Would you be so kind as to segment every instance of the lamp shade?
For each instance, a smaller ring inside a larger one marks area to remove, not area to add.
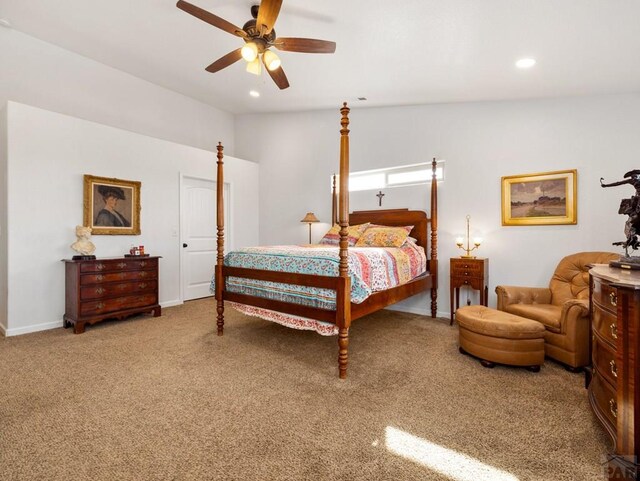
[[[305,216],[300,222],[311,223],[315,223],[320,222],[318,218],[316,217],[314,213],[310,212],[308,212]]]
[[[246,67],[246,71],[255,75],[260,75],[261,73],[261,64],[260,60],[257,56],[253,61],[248,62]]]
[[[253,42],[249,42],[242,47],[241,51],[241,55],[247,62],[251,62],[258,57],[258,50],[257,45]]]
[[[268,70],[273,71],[280,67],[281,63],[280,59],[275,53],[270,50],[266,50],[263,55],[263,60]]]

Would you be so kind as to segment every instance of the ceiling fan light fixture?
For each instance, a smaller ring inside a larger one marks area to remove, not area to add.
[[[279,57],[275,53],[270,50],[266,50],[263,55],[263,60],[268,70],[273,71],[281,66],[281,61]]]
[[[239,44],[237,48],[217,59],[204,69],[210,73],[216,73],[243,59],[247,62],[247,71],[256,75],[261,75],[262,68],[260,64],[263,63],[270,77],[280,90],[288,89],[290,85],[279,58],[275,53],[267,51],[272,47],[280,51],[307,53],[335,53],[336,47],[336,42],[309,38],[287,37],[278,37],[274,27],[284,0],[251,0],[258,5],[253,6],[251,10],[253,18],[245,23],[241,28],[226,20],[185,0],[178,0],[176,7],[210,25],[241,39],[245,45]]]
[[[248,62],[253,62],[258,56],[258,49],[257,45],[253,42],[248,42],[242,47],[241,52],[242,57]]]
[[[257,56],[255,59],[247,64],[246,71],[255,75],[260,76],[261,74],[261,64],[260,60]]]

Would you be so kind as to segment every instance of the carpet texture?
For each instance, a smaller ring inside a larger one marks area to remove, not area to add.
[[[457,328],[446,321],[384,310],[354,322],[351,332],[348,380],[337,378],[337,338],[298,331],[226,310],[225,336],[215,336],[214,301],[207,299],[164,310],[161,318],[146,316],[88,326],[80,336],[62,328],[13,338],[0,338],[0,480],[174,480],[494,480],[603,480],[602,463],[611,443],[589,408],[582,375],[571,374],[549,360],[538,374],[511,367],[482,368],[475,359],[457,353]]]

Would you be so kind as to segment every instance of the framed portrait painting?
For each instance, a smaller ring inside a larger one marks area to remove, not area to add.
[[[84,175],[84,225],[91,227],[93,235],[140,235],[140,194],[141,182]]]
[[[508,226],[525,225],[544,225],[577,224],[577,170],[569,170],[510,176],[502,177],[502,225]]]

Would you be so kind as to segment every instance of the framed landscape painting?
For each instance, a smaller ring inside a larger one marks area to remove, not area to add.
[[[544,225],[577,224],[577,170],[569,170],[502,177],[502,225],[508,226],[519,225]]]
[[[140,194],[141,182],[84,175],[84,225],[90,227],[93,235],[140,235]]]

